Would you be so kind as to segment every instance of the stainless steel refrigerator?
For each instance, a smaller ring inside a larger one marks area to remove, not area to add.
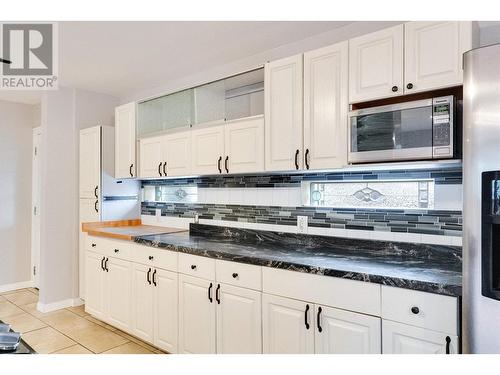
[[[500,174],[500,44],[473,49],[464,55],[464,166],[463,224],[464,226],[463,253],[463,348],[463,353],[500,353]]]

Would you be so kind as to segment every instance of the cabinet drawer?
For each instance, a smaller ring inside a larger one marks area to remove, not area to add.
[[[263,267],[262,269],[263,281],[263,292],[272,294],[310,302],[363,313],[376,316],[380,316],[380,285],[361,281],[347,280],[339,278],[285,270]]]
[[[262,267],[258,266],[234,262],[230,261],[216,260],[216,278],[218,282],[241,287],[257,290],[262,290]]]
[[[458,334],[458,303],[457,298],[417,291],[385,286],[382,286],[382,318],[409,324],[415,326],[456,335]]]
[[[207,279],[208,280],[215,280],[215,259],[192,255],[188,254],[180,253],[179,255],[178,268],[179,272],[189,275]]]
[[[144,245],[132,244],[131,247],[131,260],[137,263],[140,263],[148,266],[155,267],[167,270],[177,272],[177,263],[178,255],[176,252],[168,250],[156,248]]]
[[[106,238],[87,236],[87,242],[86,249],[106,256],[111,256],[117,258],[126,260],[130,260],[130,254],[131,246],[130,242],[126,241],[116,240],[111,240]]]

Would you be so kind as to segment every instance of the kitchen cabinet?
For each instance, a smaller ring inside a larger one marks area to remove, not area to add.
[[[102,254],[87,251],[85,258],[85,270],[86,274],[85,281],[86,281],[85,308],[86,312],[102,320],[105,318],[105,307],[104,303],[105,299],[105,275],[103,265],[105,258]]]
[[[192,153],[192,173],[197,175],[206,174],[218,174],[223,173],[223,161],[225,154],[224,141],[225,143],[225,124],[198,129],[193,129],[191,133]]]
[[[265,171],[276,171],[297,170],[302,168],[303,124],[303,55],[299,54],[291,57],[270,62],[265,65],[265,88],[264,92],[265,100]]]
[[[233,286],[225,284],[217,284],[215,293],[216,297],[217,335],[217,353],[222,354],[258,354],[262,353],[261,298],[262,293],[258,291]]]
[[[154,292],[154,301],[153,305],[154,313],[154,345],[170,353],[177,353],[178,347],[178,277],[177,273],[155,268],[152,274],[152,280]]]
[[[381,354],[381,320],[380,318],[324,306],[315,305],[315,309],[314,316],[316,317],[315,342],[315,353],[322,354]]]
[[[136,155],[136,103],[134,102],[115,107],[115,178],[133,178],[137,176]]]
[[[174,133],[160,136],[141,139],[139,143],[140,151],[140,178],[158,178],[170,176],[182,176],[191,174],[191,131],[184,131],[182,132]]]
[[[347,164],[347,122],[348,100],[348,42],[344,42],[309,52],[304,53],[304,169],[316,169],[341,168]]]
[[[132,281],[132,271],[130,262],[114,258],[108,258],[105,262],[106,271],[105,280],[105,295],[106,317],[107,322],[122,330],[128,330],[131,324]]]
[[[139,143],[140,153],[140,178],[158,178],[163,176],[163,172],[162,169],[164,161],[163,154],[164,136],[154,137],[141,139]]]
[[[448,21],[450,22],[409,22],[405,24],[404,65],[405,89],[406,93],[418,92],[452,86],[457,86],[463,84],[463,76],[462,57],[463,53],[472,48],[472,37],[471,22]]]
[[[263,116],[256,116],[246,119],[232,120],[226,124],[225,133],[225,155],[223,167],[227,173],[246,173],[264,171],[264,121]]]
[[[404,34],[404,25],[399,25],[394,27],[385,29],[355,38],[349,40],[349,103],[361,102],[375,99],[402,95],[404,93],[403,84],[403,70],[404,56],[403,52]]]
[[[163,160],[164,164],[162,170],[164,176],[185,176],[191,173],[191,131],[184,131],[181,132],[165,135],[163,139]]]
[[[131,333],[135,336],[145,341],[150,342],[154,342],[154,294],[155,290],[152,287],[151,276],[152,268],[145,265],[135,263],[133,267],[132,296],[132,318]]]
[[[383,340],[383,354],[454,354],[458,353],[458,346],[459,344],[457,335],[451,335],[426,329],[386,320],[382,320]]]
[[[262,298],[263,304],[262,308],[263,338],[263,352],[267,354],[314,354],[314,329],[315,319],[313,311],[314,305],[301,301],[267,294],[263,294]]]
[[[98,198],[100,194],[101,182],[101,126],[96,126],[86,129],[80,131],[80,148],[79,153],[80,161],[79,176],[80,198],[85,198],[94,199]]]
[[[216,314],[214,282],[200,278],[179,274],[179,353],[206,354],[216,354]]]

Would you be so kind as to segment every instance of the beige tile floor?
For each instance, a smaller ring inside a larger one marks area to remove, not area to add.
[[[22,333],[22,338],[39,353],[46,354],[50,353],[55,354],[163,354],[163,352],[138,339],[102,322],[87,314],[82,306],[63,309],[48,313],[41,313],[36,308],[38,297],[38,289],[29,288],[0,294],[0,320],[10,324],[14,330]]]

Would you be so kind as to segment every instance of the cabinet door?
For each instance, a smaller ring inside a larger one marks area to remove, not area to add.
[[[349,103],[359,102],[381,98],[402,95],[403,91],[403,35],[404,29],[402,24],[394,27],[386,29],[349,40]]]
[[[94,203],[98,200],[94,198],[89,199],[79,199],[79,218],[80,224],[84,222],[95,222],[100,221],[99,205],[99,201],[97,205]]]
[[[290,57],[265,64],[265,171],[281,171],[302,169],[303,118],[303,59],[302,54]]]
[[[151,280],[152,268],[141,264],[134,264],[133,268],[132,285],[132,322],[131,333],[136,336],[148,342],[153,343],[154,339],[154,313],[153,309],[154,305],[154,296],[155,292]]]
[[[306,169],[316,169],[339,168],[347,164],[347,146],[348,74],[348,43],[344,42],[335,45],[305,53],[304,58],[304,165]]]
[[[410,22],[405,24],[405,90],[407,94],[428,90],[459,85],[463,84],[462,54],[472,48],[471,29],[471,22],[449,21],[451,22]]]
[[[262,353],[261,297],[263,293],[248,289],[231,286],[224,284],[218,284],[219,291],[216,293],[218,297],[217,312],[217,354],[258,354]]]
[[[160,136],[161,137],[154,137],[141,139],[139,143],[140,161],[140,178],[155,178],[162,177],[163,175],[162,165],[164,161],[163,143],[164,137]]]
[[[196,175],[199,174],[217,174],[222,173],[223,169],[224,147],[224,125],[210,127],[191,131],[192,153],[192,173]]]
[[[102,261],[105,257],[103,255],[96,253],[87,251],[85,257],[85,269],[86,275],[85,280],[86,284],[85,289],[85,311],[99,319],[103,319],[105,314],[104,304],[105,278],[104,279],[105,273],[102,268]]]
[[[204,354],[216,354],[216,320],[215,297],[215,289],[214,282],[198,278],[179,274],[179,353]]]
[[[223,162],[224,173],[237,173],[260,172],[264,171],[264,119],[262,115],[251,119],[236,120],[227,123],[225,131],[225,146],[226,156]],[[227,164],[227,170],[225,169]]]
[[[80,175],[79,179],[80,191],[80,198],[97,198],[100,193],[101,156],[101,126],[80,130],[80,161],[79,165]]]
[[[191,174],[191,132],[189,131],[172,134],[165,136],[163,151],[163,161],[167,162],[166,167],[167,176],[186,176]]]
[[[267,354],[314,354],[314,324],[315,320],[314,313],[314,305],[303,301],[296,300],[265,294],[263,294],[263,351]]]
[[[115,178],[131,178],[136,177],[136,106],[136,102],[130,103],[115,108]]]
[[[126,331],[130,330],[131,326],[132,287],[132,265],[130,262],[113,258],[107,258],[105,265],[108,271],[106,271],[106,284],[105,300],[107,313],[106,320],[112,325],[122,330]]]
[[[382,320],[383,354],[446,354],[448,345],[450,355],[458,353],[458,337],[454,335],[448,335],[444,333],[429,330],[391,321]],[[449,344],[446,343],[449,339]]]
[[[154,269],[152,277],[154,288],[154,345],[170,353],[177,353],[178,347],[177,343],[178,341],[178,274],[160,269]]]
[[[315,314],[317,321],[315,329],[315,352],[321,354],[381,354],[381,319],[376,317],[323,306],[315,306]]]

